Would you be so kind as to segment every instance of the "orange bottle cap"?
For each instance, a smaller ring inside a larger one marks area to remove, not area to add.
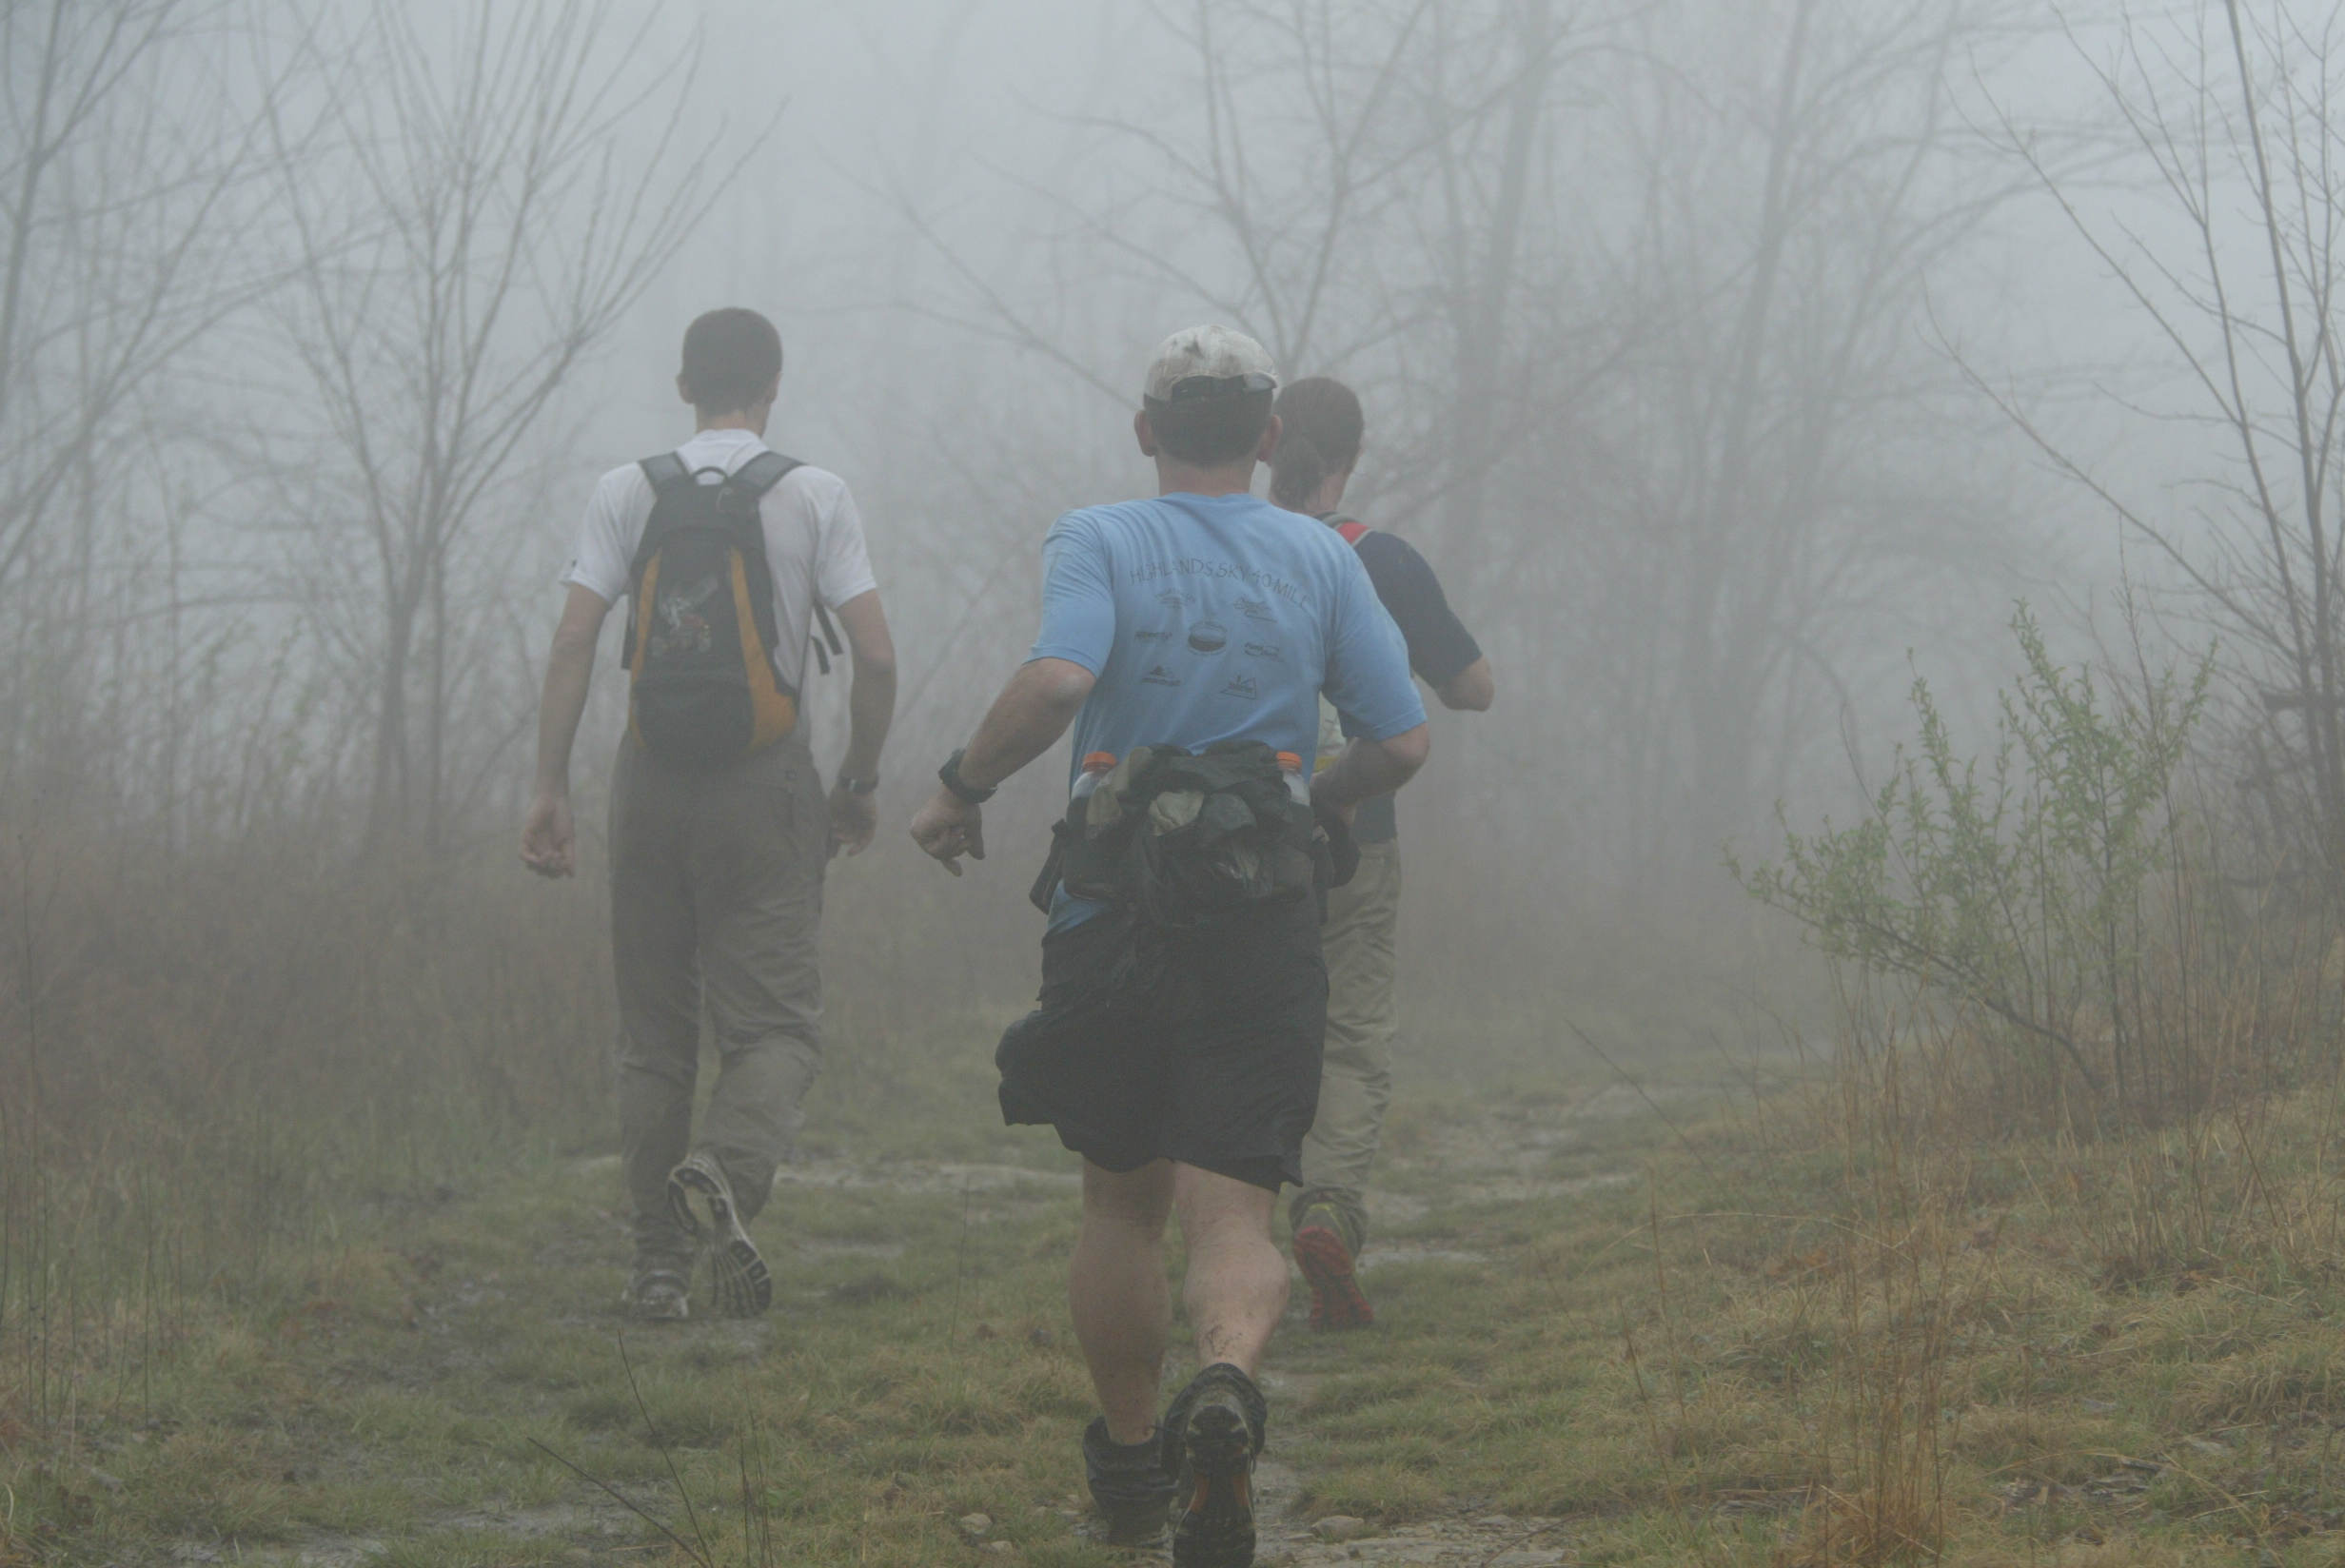
[[[1104,752],[1094,752],[1085,755],[1082,761],[1082,770],[1086,772],[1113,770],[1118,759],[1114,754]]]
[[[1302,758],[1297,753],[1282,751],[1276,754],[1276,761],[1284,772],[1300,773],[1302,765]]]

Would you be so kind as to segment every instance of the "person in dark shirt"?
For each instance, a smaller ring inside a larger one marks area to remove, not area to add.
[[[1354,879],[1332,892],[1323,936],[1330,988],[1318,1112],[1303,1151],[1304,1181],[1289,1209],[1294,1255],[1312,1291],[1311,1323],[1321,1330],[1365,1326],[1374,1316],[1354,1271],[1369,1228],[1364,1188],[1377,1153],[1391,1084],[1391,1051],[1396,1037],[1396,931],[1401,877],[1394,800],[1385,795],[1361,802],[1351,826],[1362,858]],[[1330,523],[1353,545],[1377,594],[1403,635],[1412,671],[1452,710],[1488,711],[1495,697],[1491,664],[1451,607],[1430,564],[1406,540],[1341,515],[1338,508],[1360,450],[1365,422],[1358,398],[1340,382],[1319,376],[1293,382],[1275,401],[1283,431],[1273,458],[1271,500]],[[1320,751],[1340,751],[1352,721],[1324,702]]]

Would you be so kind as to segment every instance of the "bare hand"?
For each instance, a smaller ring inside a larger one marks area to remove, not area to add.
[[[834,787],[829,797],[830,828],[830,853],[834,858],[843,850],[851,858],[868,848],[875,836],[878,818],[876,797],[873,794],[857,794],[842,787]]]
[[[573,874],[576,866],[574,826],[570,803],[566,794],[540,793],[533,800],[524,823],[521,853],[523,864],[542,876],[558,879]]]
[[[984,860],[980,809],[940,788],[914,817],[910,833],[924,853],[940,861],[955,877],[963,874],[957,858],[964,854],[974,860]]]

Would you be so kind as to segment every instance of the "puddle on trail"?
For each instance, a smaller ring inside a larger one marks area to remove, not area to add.
[[[1014,1192],[1020,1188],[1079,1189],[1080,1172],[987,1164],[922,1164],[903,1162],[868,1166],[831,1161],[814,1161],[782,1166],[775,1177],[777,1190],[790,1186],[901,1193],[986,1194]]]
[[[469,1509],[430,1519],[421,1529],[429,1534],[492,1532],[502,1537],[540,1539],[557,1538],[574,1543],[568,1556],[581,1563],[594,1560],[598,1552],[636,1556],[640,1526],[616,1502],[600,1500],[502,1510]],[[269,1568],[366,1568],[383,1560],[395,1545],[413,1545],[411,1537],[385,1538],[321,1533],[278,1548],[258,1548],[183,1541],[171,1554],[175,1561],[192,1563],[232,1563]]]
[[[814,1259],[847,1259],[876,1261],[894,1261],[904,1256],[908,1248],[904,1243],[878,1239],[842,1239],[810,1238],[790,1243],[791,1250],[798,1256]]]
[[[1605,1188],[1633,1184],[1638,1178],[1631,1172],[1605,1172],[1585,1176],[1561,1179],[1513,1175],[1479,1177],[1472,1182],[1468,1196],[1472,1202],[1512,1204],[1570,1198]]]
[[[1356,1267],[1363,1275],[1383,1267],[1422,1264],[1479,1264],[1490,1262],[1490,1255],[1483,1251],[1399,1242],[1389,1244],[1372,1243],[1357,1261]]]
[[[1438,1568],[1559,1568],[1568,1561],[1567,1528],[1563,1520],[1492,1516],[1456,1518],[1366,1529],[1366,1533],[1349,1539],[1325,1540],[1299,1508],[1300,1480],[1292,1470],[1267,1453],[1256,1472],[1260,1568],[1319,1568],[1323,1565],[1360,1563],[1418,1564]]]
[[[1646,1090],[1614,1084],[1566,1105],[1477,1107],[1479,1113],[1443,1118],[1413,1129],[1401,1147],[1387,1147],[1386,1167],[1403,1186],[1417,1189],[1414,1216],[1400,1206],[1401,1195],[1370,1192],[1370,1207],[1389,1222],[1413,1219],[1436,1203],[1520,1203],[1566,1200],[1637,1180],[1632,1170],[1586,1170],[1586,1163],[1615,1164],[1621,1156],[1605,1150],[1619,1140],[1621,1124],[1656,1113],[1660,1102],[1693,1102],[1705,1097],[1685,1088]]]

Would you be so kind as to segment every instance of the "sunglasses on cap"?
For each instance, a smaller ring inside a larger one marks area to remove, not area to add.
[[[1174,382],[1162,398],[1149,397],[1146,402],[1167,404],[1252,394],[1266,394],[1275,391],[1277,384],[1274,377],[1265,373],[1247,373],[1229,377],[1191,376]]]

